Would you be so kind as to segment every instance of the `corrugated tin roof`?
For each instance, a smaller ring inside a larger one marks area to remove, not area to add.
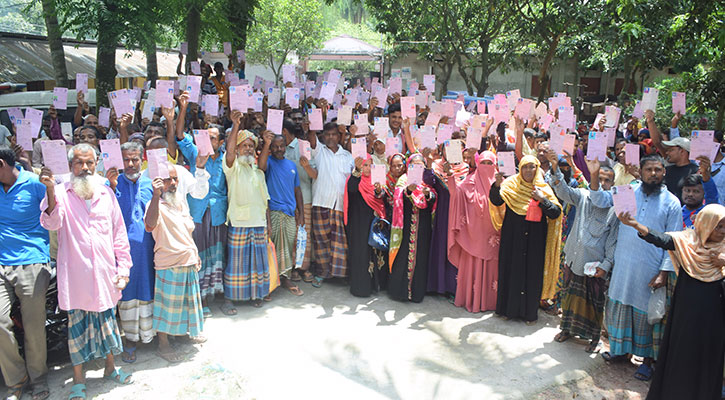
[[[54,75],[48,42],[42,37],[23,35],[0,34],[0,82],[25,83],[35,81],[54,80]],[[70,80],[75,79],[76,73],[87,73],[90,78],[95,78],[96,56],[96,45],[92,42],[64,43],[66,65]],[[118,72],[117,78],[146,77],[146,60],[145,55],[142,51],[119,48],[116,52],[116,68]],[[178,63],[178,53],[161,52],[157,52],[158,74],[163,77],[175,77]]]
[[[339,55],[381,55],[381,49],[356,38],[351,37],[347,35],[340,35],[323,43],[323,48],[312,53],[314,55],[328,55],[332,54]]]

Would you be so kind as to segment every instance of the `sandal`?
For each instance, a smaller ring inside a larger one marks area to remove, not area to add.
[[[253,300],[253,306],[256,308],[261,308],[263,305],[263,303],[261,299],[257,299]]]
[[[324,279],[321,277],[315,276],[313,281],[311,282],[312,286],[316,288],[320,288]]]
[[[33,384],[32,392],[32,400],[43,400],[47,399],[50,395],[49,388],[46,382],[41,382]]]
[[[597,340],[595,341],[591,341],[589,345],[585,348],[585,352],[590,353],[595,353],[599,352],[599,341]]]
[[[311,283],[313,281],[314,277],[314,276],[311,272],[307,271],[305,271],[303,275],[303,281],[307,283]]]
[[[187,337],[188,342],[192,343],[193,344],[202,344],[207,342],[207,338],[206,337],[202,335],[192,337],[190,336]]]
[[[29,379],[27,375],[18,384],[8,387],[7,394],[5,398],[7,400],[18,400],[22,398],[23,394],[27,388],[29,383]]]
[[[264,297],[263,300],[263,301],[267,302],[271,302],[272,298],[271,300],[271,295],[268,295]]]
[[[296,296],[301,296],[305,293],[297,286],[293,286],[287,289],[291,292],[289,293],[291,293]]]
[[[237,314],[237,310],[232,303],[230,303],[226,302],[222,304],[220,308],[223,313],[224,314],[228,316],[233,316]]]
[[[104,375],[103,378],[110,381],[123,385],[127,385],[133,382],[132,378],[132,374],[124,372],[120,367],[115,369],[110,375]]]
[[[652,367],[645,364],[641,364],[637,370],[634,375],[635,378],[642,381],[648,381],[650,380],[652,376],[653,369]]]
[[[82,384],[76,384],[71,387],[71,392],[69,395],[68,400],[79,399],[86,399],[86,385],[81,383]]]
[[[177,363],[183,361],[184,359],[183,355],[180,354],[174,351],[164,353],[159,350],[156,351],[157,356],[158,356],[163,359],[170,363]]]
[[[536,324],[537,322],[537,320],[532,320],[534,321],[525,321],[525,324],[528,326],[532,326]]]
[[[562,343],[566,341],[571,338],[571,336],[569,332],[565,331],[561,331],[555,336],[554,340],[559,343]]]
[[[136,354],[135,356],[136,347],[127,347],[121,355],[122,362],[129,363],[129,364],[134,363],[137,359]]]
[[[615,356],[611,354],[611,353],[607,351],[608,352],[601,353],[602,358],[606,361],[610,363],[615,363],[624,361],[628,359],[626,355],[617,355]]]
[[[302,278],[297,270],[293,270],[290,275],[290,280],[296,282],[298,282],[302,280]]]

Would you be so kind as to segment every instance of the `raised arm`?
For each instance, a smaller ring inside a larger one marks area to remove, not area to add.
[[[225,154],[225,161],[228,168],[232,168],[234,164],[236,157],[236,145],[238,134],[242,120],[243,115],[239,110],[234,110],[231,114],[231,118],[233,125],[231,130],[229,136],[226,141],[227,145],[227,150]]]
[[[175,131],[175,135],[177,140],[183,140],[184,138],[185,118],[187,110],[189,96],[188,92],[184,91],[179,97],[179,103],[178,101],[179,109],[179,115],[176,121]]]
[[[523,143],[524,137],[523,133],[524,127],[523,121],[518,117],[514,117],[515,119],[515,135],[516,139],[515,144],[515,154],[517,159],[519,160],[523,159]]]
[[[151,200],[148,205],[144,219],[145,227],[145,231],[151,232],[157,226],[159,217],[159,205],[162,190],[164,183],[162,178],[156,177],[152,182],[153,191],[153,195]]]
[[[662,143],[661,134],[658,128],[654,118],[655,114],[652,110],[645,111],[645,116],[648,128],[652,142],[657,149],[662,154],[666,154],[666,148]]]
[[[267,163],[270,153],[270,149],[271,143],[274,138],[274,133],[268,130],[263,132],[262,137],[263,135],[263,147],[260,155],[258,159],[258,168],[261,170],[266,172],[267,168]]]

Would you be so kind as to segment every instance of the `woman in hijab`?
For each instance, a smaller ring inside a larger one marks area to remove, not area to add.
[[[414,165],[426,167],[424,157],[419,153],[415,153],[408,158],[408,172],[400,177],[395,188],[389,256],[390,275],[387,287],[390,297],[396,300],[405,301],[421,302],[427,289],[427,279],[433,216],[436,205],[436,193],[429,183],[431,179],[430,171],[425,170],[423,182],[416,184],[408,184],[409,176]]]
[[[636,229],[642,239],[668,251],[678,276],[652,383],[647,398],[651,400],[668,399],[721,399],[725,344],[725,208],[718,204],[711,204],[704,207],[695,218],[694,228],[676,232],[661,233],[644,226],[628,213],[619,214],[619,218],[622,223]]]
[[[501,231],[501,240],[499,254],[499,278],[496,313],[506,319],[519,318],[530,324],[536,323],[540,299],[554,297],[559,268],[561,228],[561,206],[550,186],[545,182],[539,160],[531,155],[522,158],[519,164],[519,173],[508,178],[501,183],[502,177],[498,174],[490,192],[490,202],[496,206],[507,205]]]
[[[348,247],[348,264],[350,288],[351,294],[355,296],[366,297],[379,289],[379,272],[386,264],[385,254],[367,244],[372,221],[377,217],[385,219],[386,214],[380,184],[373,185],[371,181],[371,171],[372,157],[368,154],[365,160],[358,157],[355,161],[355,169],[347,181],[344,202],[344,218]]]
[[[455,298],[455,305],[459,307],[463,306],[470,312],[478,312],[496,309],[498,278],[498,266],[500,235],[498,230],[494,225],[492,218],[502,219],[500,209],[489,202],[489,192],[495,180],[497,158],[491,151],[486,151],[476,156],[473,172],[467,175],[460,184],[456,184],[454,175],[448,178],[448,185],[451,194],[449,220],[448,258],[458,269],[458,281]]]

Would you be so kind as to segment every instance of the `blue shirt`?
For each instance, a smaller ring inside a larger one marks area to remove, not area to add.
[[[635,229],[618,222],[617,244],[614,255],[614,263],[608,295],[611,299],[626,305],[632,306],[646,313],[651,292],[648,285],[652,278],[661,271],[675,271],[667,252],[641,239]],[[660,232],[682,231],[683,227],[681,208],[679,200],[662,185],[659,191],[646,195],[642,189],[640,183],[633,184],[637,209],[636,220],[646,226]],[[612,193],[600,190],[589,193],[594,207],[604,208],[613,206]]]
[[[267,159],[267,166],[265,175],[267,184],[268,192],[270,196],[269,207],[270,211],[281,211],[290,216],[294,216],[296,207],[295,188],[300,187],[300,182],[296,164],[292,161],[285,159],[279,160],[272,156]]]
[[[46,188],[33,173],[20,169],[18,177],[12,187],[6,192],[4,188],[0,188],[0,210],[3,210],[3,215],[0,219],[0,265],[8,266],[15,265],[25,265],[39,263],[46,263],[50,261],[49,248],[49,232],[40,225],[40,203],[45,198]]]
[[[703,182],[704,194],[704,204],[694,210],[689,209],[686,204],[682,206],[683,224],[685,228],[693,228],[693,223],[692,219],[700,212],[705,205],[712,204],[717,204],[719,200],[719,193],[717,187],[712,178],[710,180]]]
[[[133,266],[130,270],[129,282],[122,293],[122,301],[136,300],[151,301],[154,297],[154,282],[155,274],[153,261],[154,253],[154,241],[150,232],[146,232],[144,220],[145,213],[153,194],[152,182],[148,177],[142,176],[134,183],[121,173],[118,178],[118,183],[116,189],[116,194],[126,228]]]
[[[227,197],[227,185],[226,178],[223,171],[224,153],[215,159],[209,157],[205,165],[205,170],[210,174],[209,185],[209,191],[207,195],[204,199],[197,199],[189,195],[187,197],[190,213],[195,223],[201,224],[205,211],[210,208],[212,226],[218,226],[224,224],[227,219],[228,198]],[[186,134],[183,140],[177,140],[178,145],[184,157],[188,160],[191,173],[194,174],[196,170],[196,160],[198,153],[197,147],[193,142],[190,135]]]

